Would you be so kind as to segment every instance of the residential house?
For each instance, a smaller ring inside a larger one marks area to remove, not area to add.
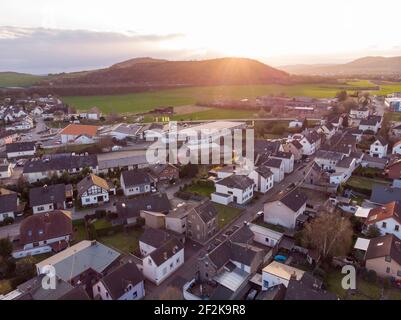
[[[95,283],[107,274],[109,270],[116,266],[120,257],[120,253],[109,247],[108,247],[97,241],[84,240],[36,264],[36,270],[38,275],[45,274],[49,272],[48,266],[51,265],[55,270],[57,276],[64,281],[69,283],[73,286],[78,286],[82,285],[87,291],[92,290],[92,284]]]
[[[396,125],[392,127],[389,131],[389,135],[393,138],[396,139],[400,139],[401,137],[401,124],[396,124]]]
[[[20,225],[20,242],[21,248],[19,248],[13,252],[13,257],[18,258],[51,252],[58,252],[68,247],[69,243],[72,238],[73,232],[71,213],[67,211],[55,210],[57,211],[36,214],[28,217],[23,220]]]
[[[385,278],[390,278],[398,280],[401,280],[401,240],[397,236],[390,234],[375,238],[370,239],[365,255],[365,266],[367,270],[371,270],[375,271],[378,276]]]
[[[239,204],[244,204],[250,201],[253,197],[254,185],[254,181],[248,177],[243,175],[231,175],[215,183],[216,190],[211,196],[212,201],[218,203],[226,205],[232,202]]]
[[[92,107],[87,111],[79,114],[80,117],[84,119],[92,120],[97,121],[101,119],[99,118],[103,115],[102,114],[99,108],[95,107]]]
[[[293,154],[294,156],[294,160],[299,160],[302,158],[303,152],[303,147],[301,143],[297,140],[293,140],[293,141],[283,143],[280,148],[280,151],[289,152]]]
[[[158,247],[143,258],[143,273],[146,278],[157,285],[159,285],[179,268],[184,264],[184,247],[181,241],[179,241],[176,237],[172,236],[166,241],[165,241]]]
[[[176,207],[169,211],[169,212],[165,217],[165,228],[174,232],[178,234],[186,234],[187,230],[187,219],[189,212],[194,206],[195,205],[187,203],[184,203],[180,204]]]
[[[336,166],[338,162],[342,160],[344,156],[344,154],[339,152],[333,151],[319,150],[318,152],[317,150],[314,160],[315,162],[322,170],[327,171],[335,171]]]
[[[299,280],[294,277],[290,278],[287,287],[285,294],[284,300],[294,300],[301,301],[306,300],[310,301],[315,300],[338,300],[337,295],[324,289],[322,281],[318,279],[308,272],[305,272]]]
[[[81,145],[88,144],[92,144],[96,141],[90,135],[86,134],[80,134],[82,135],[78,135],[73,141],[73,143],[78,144],[83,144]]]
[[[369,154],[363,154],[361,165],[363,167],[370,168],[374,168],[381,169],[383,170],[386,166],[388,162],[388,159],[386,158],[371,157]]]
[[[10,163],[5,159],[1,161],[0,162],[0,179],[6,179],[11,177],[13,173],[14,169],[13,165]]]
[[[314,130],[310,130],[312,131],[308,131],[304,134],[295,134],[292,136],[292,140],[297,140],[301,143],[303,152],[303,155],[307,155],[308,156],[313,154],[319,149],[321,142],[321,138],[319,134],[319,133]]]
[[[154,182],[162,182],[177,181],[179,178],[179,169],[175,166],[171,164],[167,163],[168,164],[160,164],[150,165],[149,167],[150,173],[153,178]]]
[[[139,300],[145,297],[144,279],[143,275],[134,262],[129,261],[113,269],[105,276],[98,281],[93,287],[93,296],[95,299],[108,300]]]
[[[33,210],[33,214],[41,213],[50,212],[54,210],[63,210],[67,207],[66,203],[67,195],[67,188],[65,184],[56,184],[54,185],[45,185],[42,187],[37,187],[29,189],[29,203]],[[70,197],[69,202],[73,201]],[[71,189],[72,185],[68,188]]]
[[[46,178],[51,178],[55,174],[60,177],[65,171],[69,174],[77,174],[81,172],[85,169],[87,169],[96,174],[98,170],[98,163],[96,155],[85,155],[63,154],[54,154],[52,155],[45,156],[40,159],[33,159],[25,163],[23,171],[23,176],[31,183],[39,181]]]
[[[365,222],[365,227],[367,230],[370,226],[375,225],[380,231],[382,235],[389,234],[393,234],[400,238],[401,238],[401,206],[398,202],[392,201],[392,202],[385,204],[382,206],[371,209],[367,218]]]
[[[18,136],[18,134],[14,131],[0,129],[0,147],[13,142]]]
[[[203,243],[210,239],[214,235],[218,232],[218,212],[211,202],[211,201],[207,200],[194,207],[188,212],[186,224],[187,225],[186,230],[187,237],[193,240],[198,242]]]
[[[392,186],[394,187],[401,188],[401,160],[399,160],[388,164],[386,168],[385,172],[388,178],[393,180]]]
[[[6,151],[7,157],[8,159],[15,158],[32,157],[35,155],[36,151],[36,147],[35,142],[20,142],[16,143],[10,143],[6,144]]]
[[[401,188],[394,187],[386,185],[380,184],[373,184],[372,189],[370,200],[370,202],[375,203],[373,204],[383,205],[391,202],[394,201],[400,202],[401,200]]]
[[[14,192],[0,187],[0,222],[7,218],[15,218],[15,214],[17,211],[19,203],[18,195]]]
[[[288,287],[290,280],[294,279],[298,281],[301,280],[304,275],[305,271],[299,269],[276,261],[274,261],[262,269],[262,290],[267,290],[272,287],[282,284],[286,287]]]
[[[254,235],[248,226],[242,226],[231,235],[224,241],[220,243],[210,251],[200,256],[198,260],[199,280],[202,282],[217,283],[234,292],[238,289],[251,274],[256,273],[258,269],[262,264],[267,250],[253,244]],[[235,280],[230,282],[230,279]]]
[[[369,131],[373,132],[375,134],[378,132],[381,126],[381,122],[382,120],[380,116],[370,116],[366,119],[362,119],[360,123],[358,128],[364,132]]]
[[[375,157],[381,158],[386,157],[387,153],[388,143],[383,137],[379,136],[377,136],[375,141],[370,145],[370,156]]]
[[[265,193],[273,187],[274,181],[274,175],[270,168],[267,167],[263,165],[261,165],[254,169],[248,176],[250,178],[254,181],[255,189],[255,191],[263,193]]]
[[[284,165],[284,172],[287,173],[291,173],[294,169],[294,159],[295,159],[293,154],[289,152],[281,152],[281,151],[271,155],[271,158],[276,159],[280,159],[283,161]]]
[[[61,130],[60,134],[61,138],[61,142],[64,144],[74,142],[77,138],[77,137],[81,135],[85,135],[93,139],[96,136],[98,128],[99,127],[91,125],[69,124],[68,126]]]
[[[339,185],[346,182],[351,176],[353,172],[357,166],[357,161],[354,157],[348,156],[341,159],[343,160],[338,161],[335,168],[335,172],[330,175],[330,184]]]
[[[279,244],[284,235],[284,234],[265,227],[256,224],[250,223],[249,225],[249,229],[253,232],[254,236],[254,241],[263,245],[273,248],[278,247]]]
[[[109,194],[115,194],[115,188],[113,184],[108,182],[104,179],[94,174],[90,174],[79,182],[78,181],[77,187],[78,197],[81,201],[82,206],[92,205],[107,202],[109,202]]]
[[[268,160],[263,163],[263,165],[271,170],[273,174],[274,182],[280,182],[284,179],[285,173],[285,164],[283,159],[271,158],[268,159]]]
[[[392,149],[392,154],[397,154],[401,155],[401,140],[400,140],[396,142],[395,142]]]
[[[120,178],[121,188],[122,188],[125,196],[130,196],[143,194],[151,192],[151,188],[154,183],[154,181],[148,172],[144,170],[131,170],[127,171],[122,171]]]
[[[136,223],[138,217],[140,217],[140,212],[143,210],[161,213],[168,214],[171,209],[171,205],[169,199],[165,193],[161,194],[148,194],[131,199],[127,199],[117,202],[116,206],[116,210],[118,217],[115,222],[121,224],[132,224]]]
[[[322,125],[321,126],[317,131],[318,132],[322,132],[326,137],[326,139],[331,139],[329,138],[333,137],[336,132],[337,128],[333,125],[330,123],[326,123]]]
[[[297,220],[300,216],[304,212],[306,208],[307,196],[301,192],[296,189],[289,193],[279,200],[272,201],[264,203],[264,221],[271,224],[280,225],[290,229],[294,229],[297,225]]]
[[[369,114],[370,113],[369,108],[365,107],[359,107],[357,108],[351,108],[350,113],[349,113],[352,118],[364,119],[368,118]]]

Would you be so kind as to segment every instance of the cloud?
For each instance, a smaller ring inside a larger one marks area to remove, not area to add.
[[[13,71],[37,73],[41,74],[51,72],[73,71],[103,67],[134,57],[149,56],[168,58],[191,55],[187,52],[178,52],[163,45],[172,41],[186,37],[182,34],[167,34],[163,35],[153,34],[139,34],[135,32],[118,33],[112,32],[99,32],[84,30],[71,30],[36,28],[0,27],[0,71]]]

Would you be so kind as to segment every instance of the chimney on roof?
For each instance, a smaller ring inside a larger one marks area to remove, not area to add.
[[[167,260],[167,252],[163,252],[164,261],[165,260]]]

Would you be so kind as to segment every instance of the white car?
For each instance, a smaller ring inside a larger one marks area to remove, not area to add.
[[[258,216],[262,216],[264,212],[263,211],[259,211],[255,214]]]

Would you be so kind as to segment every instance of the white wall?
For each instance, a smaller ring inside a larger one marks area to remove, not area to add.
[[[286,286],[284,287],[288,287],[289,280],[284,279],[269,273],[263,271],[262,276],[262,290],[266,290],[271,287],[277,285],[282,284]],[[266,281],[268,282],[268,286],[266,288]]]
[[[143,272],[145,277],[157,285],[161,283],[167,278],[175,271],[184,263],[184,249],[182,249],[159,266],[158,267],[149,255],[143,259]]]
[[[121,174],[120,180],[121,186],[124,192],[125,197],[126,196],[129,196],[147,193],[150,192],[150,184],[143,185],[139,185],[128,187],[126,186],[122,175]]]
[[[14,152],[8,152],[7,155],[8,158],[26,157],[30,156],[34,156],[35,152],[35,150],[30,151]]]
[[[225,186],[224,186],[217,183],[215,185],[217,193],[230,194],[234,195],[233,196],[233,201],[235,201],[235,196],[236,198],[236,203],[241,204],[243,204],[252,199],[253,195],[253,185],[244,190],[233,188],[235,189],[231,189]]]
[[[224,205],[228,205],[229,203],[233,202],[233,196],[227,197],[225,197],[215,193],[212,193],[211,196],[211,201]]]
[[[15,218],[14,213],[15,212],[3,212],[5,213],[0,213],[0,221],[3,221],[6,217],[10,217]]]
[[[139,241],[139,245],[140,251],[143,256],[146,256],[155,250],[156,250],[156,248],[152,246],[141,241]]]
[[[50,204],[46,204],[37,206],[33,206],[33,213],[35,214],[40,213],[49,212],[54,210],[54,206],[53,203],[48,203]]]
[[[400,240],[401,238],[401,226],[397,221],[392,218],[390,218],[385,220],[377,222],[376,225],[380,230],[382,234],[383,235],[387,234],[391,234],[396,235]],[[386,224],[386,226],[384,228],[383,223],[384,221]],[[394,228],[397,226],[398,226],[398,231]]]
[[[306,207],[306,202],[296,213],[279,201],[274,201],[265,203],[264,208],[264,221],[270,223],[274,224],[278,224],[287,228],[294,229],[296,225],[296,220],[299,215],[305,211]]]
[[[172,217],[168,217],[170,216],[166,215],[165,220],[165,225],[166,229],[171,230],[180,234],[185,234],[186,232],[186,217],[180,218]]]
[[[131,289],[127,291],[120,297],[116,300],[138,300],[142,299],[145,295],[144,282],[142,281],[137,284],[136,285],[131,287]],[[113,300],[104,285],[102,281],[98,281],[93,287],[93,297],[100,296],[102,300]]]
[[[46,244],[45,241],[39,241],[38,244],[39,247],[49,245],[53,243],[56,243],[60,241],[64,240],[68,242],[70,241],[70,235],[67,235],[63,236],[46,240]],[[33,243],[29,243],[24,245],[24,250],[34,249]]]
[[[109,194],[107,190],[102,189],[102,192],[96,194],[92,194],[90,195],[85,192],[82,196],[81,198],[81,202],[83,206],[88,205],[96,204],[99,202],[98,199],[99,196],[103,196],[103,202],[108,202],[109,200]]]

